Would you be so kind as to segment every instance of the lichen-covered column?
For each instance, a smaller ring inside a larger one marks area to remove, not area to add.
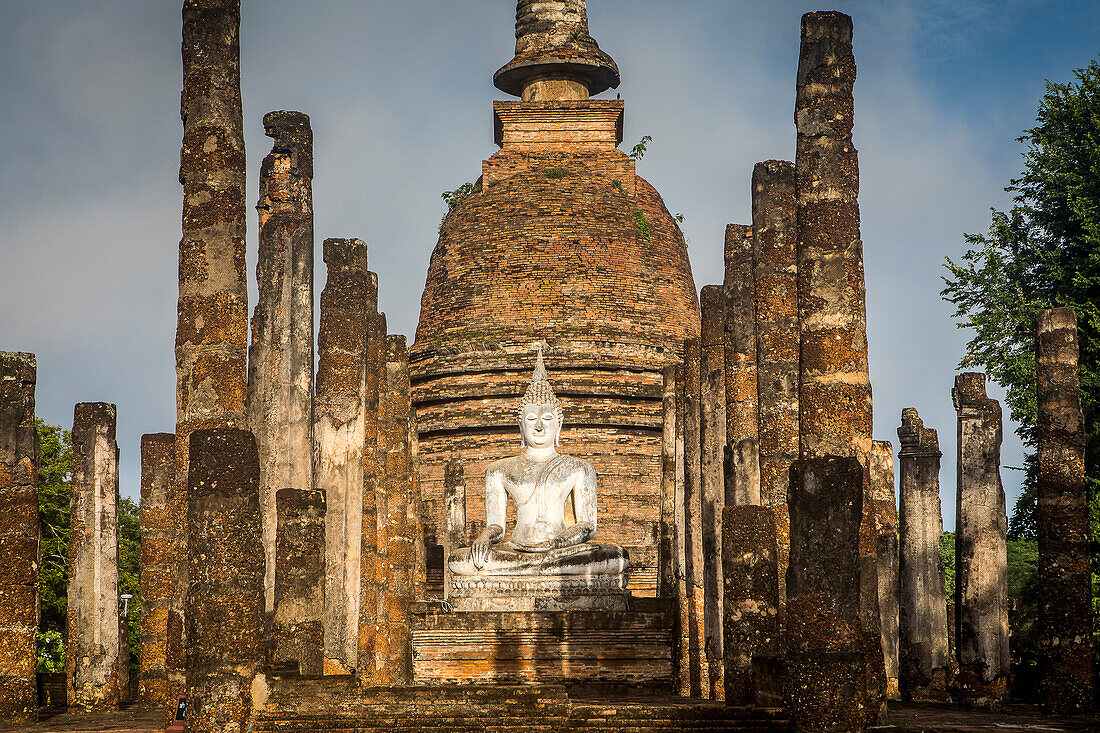
[[[252,336],[248,354],[247,411],[250,427],[255,436],[260,459],[264,541],[266,564],[265,590],[267,610],[273,609],[276,518],[276,492],[288,486],[307,491],[312,488],[314,321],[313,275],[314,251],[312,186],[313,168],[313,140],[308,115],[292,111],[274,111],[263,116],[265,134],[273,139],[273,147],[261,165],[257,210],[259,218],[257,273],[258,297],[251,323]]]
[[[240,0],[184,0],[182,40],[183,82],[180,111],[184,129],[179,177],[184,189],[179,265],[178,317],[175,344],[177,386],[176,489],[168,501],[178,515],[186,515],[190,434],[197,429],[246,427],[245,403],[248,324],[245,249],[246,212],[245,201],[246,168],[240,86]],[[176,696],[184,694],[186,646],[184,608],[187,586],[187,531],[181,532],[171,561],[176,568],[176,586],[170,611],[167,666],[169,693],[168,716],[174,713]]]
[[[30,353],[0,352],[0,506],[3,510],[0,514],[0,637],[4,639],[0,653],[0,719],[15,722],[33,722],[37,719],[36,658],[36,636],[39,620],[38,584],[40,528],[38,513],[38,484],[39,444],[35,423],[36,358]]]
[[[264,651],[264,550],[262,544],[258,456],[252,434],[244,429],[197,430],[191,434],[188,473],[189,585],[186,609],[188,641],[187,664],[188,730],[194,733],[239,733],[248,729],[255,705],[261,702],[265,685],[260,673]]]
[[[676,495],[677,491],[676,470],[676,426],[677,398],[676,367],[672,365],[665,368],[662,373],[663,382],[662,399],[662,435],[660,509],[658,532],[658,597],[672,597],[676,595]]]
[[[118,552],[119,548],[118,521],[119,484],[115,405],[104,403],[81,403],[76,405],[72,435],[71,527],[68,563],[69,581],[67,597],[66,669],[68,704],[70,711],[96,712],[115,710],[120,702]]]
[[[287,488],[278,491],[276,497],[277,517],[275,585],[274,609],[271,628],[271,664],[276,665],[295,665],[302,676],[320,676],[323,671],[324,648],[323,627],[326,570],[325,553],[325,495],[323,491]]]
[[[864,271],[860,231],[858,158],[852,139],[854,104],[852,93],[856,72],[852,46],[852,24],[850,16],[831,11],[804,14],[796,96],[796,211],[798,238],[798,298],[801,329],[799,407],[800,455],[804,458],[832,455],[857,457],[866,469],[871,448],[872,406],[867,354]],[[873,513],[869,512],[860,535],[862,612],[867,654],[866,709],[869,724],[877,721],[884,713],[885,677],[879,640],[877,561],[877,534]]]
[[[382,610],[376,647],[381,660],[377,670],[376,683],[381,684],[404,684],[411,681],[411,641],[409,621],[409,607],[414,597],[416,565],[416,528],[410,520],[409,504],[414,501],[415,478],[410,437],[411,393],[406,340],[404,336],[388,335],[383,346],[384,380],[380,387],[378,442],[382,470],[380,474],[386,497],[386,522],[383,537],[386,545],[385,576]]]
[[[776,517],[771,507],[745,505],[725,507],[723,511],[723,551],[724,613],[723,626],[725,665],[725,702],[730,705],[782,705],[782,687],[777,564]]]
[[[334,671],[350,672],[357,665],[364,482],[363,459],[367,405],[366,365],[369,316],[376,308],[377,289],[367,269],[367,245],[359,239],[325,239],[322,253],[329,272],[321,296],[313,444],[313,487],[324,491],[327,499],[325,550],[327,573],[325,596],[325,655]]]
[[[726,372],[724,361],[726,346],[724,297],[721,286],[709,285],[701,289],[702,331],[700,358],[700,469],[702,492],[702,543],[704,583],[704,648],[708,669],[709,690],[705,696],[714,699],[724,699],[722,636],[722,512],[725,502],[726,485],[723,476],[723,466],[726,444]]]
[[[755,289],[753,271],[753,230],[751,226],[729,224],[726,229],[724,254],[725,272],[722,289],[725,309],[724,335],[726,342],[725,377],[727,453],[725,483],[725,500],[728,505],[759,505],[761,495],[758,438],[759,419],[758,406],[758,375],[756,343]]]
[[[962,702],[985,707],[997,707],[1004,701],[1010,664],[1007,606],[1007,565],[1005,496],[1000,476],[1000,449],[1002,438],[1001,408],[998,402],[987,397],[984,373],[967,373],[956,376],[952,397],[958,416],[955,594],[956,612],[956,652],[959,668],[955,683],[957,696]]]
[[[1040,700],[1045,710],[1059,714],[1087,712],[1095,706],[1094,693],[1090,568],[1088,491],[1085,481],[1085,424],[1081,405],[1078,374],[1079,355],[1076,316],[1072,308],[1057,308],[1038,311],[1036,325],[1037,428],[1039,472],[1038,476],[1039,604]]]
[[[466,525],[466,481],[463,463],[457,459],[453,459],[446,464],[444,471],[444,509],[442,542],[444,554],[444,598],[450,597],[451,577],[448,561],[453,550],[467,546],[468,540]]]
[[[939,489],[940,453],[936,430],[925,427],[915,408],[905,408],[902,412],[902,425],[898,428],[900,475],[899,623],[899,684],[902,700],[946,702],[950,656],[943,570],[939,547],[943,530]]]
[[[362,522],[361,526],[360,595],[356,670],[358,682],[363,685],[375,684],[379,671],[385,663],[384,624],[386,619],[385,592],[387,583],[386,562],[387,555],[386,528],[388,516],[386,489],[379,441],[381,394],[386,372],[385,356],[386,318],[384,314],[371,313],[367,321],[366,390],[364,421]]]
[[[166,651],[168,614],[174,585],[174,566],[169,563],[171,548],[182,528],[172,522],[175,517],[170,510],[168,502],[174,480],[175,437],[172,433],[144,434],[141,439],[141,650],[138,699],[144,705],[164,705],[166,701]]]
[[[752,177],[753,265],[756,329],[756,346],[761,502],[776,510],[778,536],[780,603],[785,597],[785,579],[789,546],[789,522],[786,506],[790,464],[799,454],[799,348],[800,332],[797,293],[797,241],[795,167],[790,161],[769,160],[755,165]]]
[[[705,566],[703,544],[704,529],[702,460],[701,357],[701,342],[696,339],[688,339],[684,345],[684,406],[683,410],[684,436],[684,499],[685,531],[684,538],[686,582],[688,605],[688,643],[691,697],[709,697],[711,688],[706,654],[705,619]]]
[[[790,563],[787,571],[786,638],[787,702],[798,731],[862,731],[866,724],[865,644],[861,620],[859,535],[863,517],[863,466],[857,458],[829,456],[797,460],[792,465],[788,501],[791,525]]]
[[[895,485],[893,450],[890,442],[875,440],[872,445],[869,464],[870,482],[869,498],[876,521],[877,536],[878,600],[882,647],[886,677],[886,694],[889,699],[899,699],[899,599],[897,507]]]

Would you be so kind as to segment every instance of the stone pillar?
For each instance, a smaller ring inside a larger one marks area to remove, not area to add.
[[[1091,592],[1090,585],[1090,534],[1087,486],[1085,482],[1085,424],[1081,404],[1078,375],[1078,344],[1076,316],[1072,308],[1060,308],[1038,311],[1036,326],[1036,363],[1038,418],[1038,488],[1039,592],[1040,702],[1047,711],[1060,714],[1088,712],[1094,707]]]
[[[758,374],[756,344],[755,288],[753,272],[753,230],[751,226],[727,225],[725,236],[725,274],[722,288],[725,310],[724,335],[726,342],[725,376],[727,453],[725,483],[725,502],[729,505],[759,505],[761,496],[758,438],[759,415],[758,410]]]
[[[379,636],[376,640],[377,652],[381,659],[376,678],[378,684],[405,684],[411,681],[411,642],[409,620],[409,607],[414,597],[416,566],[416,528],[410,517],[409,504],[416,501],[414,473],[410,435],[411,393],[406,340],[404,336],[388,335],[383,348],[384,378],[380,391],[378,442],[382,471],[382,483],[386,496],[384,538],[386,549],[384,572],[386,581],[383,593],[383,617],[379,619]]]
[[[138,697],[139,704],[164,706],[167,701],[166,656],[167,624],[174,583],[174,566],[169,563],[172,546],[182,529],[171,521],[174,517],[168,502],[174,480],[174,433],[143,434],[140,446],[141,456],[141,651]]]
[[[714,699],[724,699],[722,636],[723,598],[722,569],[722,510],[725,504],[726,483],[723,477],[723,466],[726,444],[726,372],[724,361],[726,346],[724,298],[721,286],[709,285],[702,288],[702,334],[700,356],[700,470],[702,493],[702,539],[704,598],[704,649],[708,668],[709,692],[704,696]]]
[[[687,626],[691,697],[709,697],[711,687],[706,656],[705,617],[705,568],[703,544],[704,529],[702,467],[701,392],[701,347],[698,339],[684,341],[684,405],[683,412],[684,434],[684,498],[685,530],[684,541],[687,600],[689,605]]]
[[[776,511],[777,520],[780,603],[785,597],[785,580],[789,547],[789,520],[787,516],[787,496],[790,464],[799,454],[799,348],[800,332],[797,293],[797,243],[795,165],[788,161],[769,160],[755,165],[752,178],[753,266],[755,310],[761,501]]]
[[[878,600],[882,648],[886,678],[886,694],[889,699],[899,699],[899,598],[897,508],[895,486],[893,451],[891,442],[875,440],[872,445],[869,463],[871,509],[876,517]]]
[[[902,425],[897,429],[901,448],[898,455],[900,466],[900,518],[899,591],[900,608],[899,683],[902,700],[946,702],[946,689],[950,658],[943,568],[938,547],[943,530],[939,489],[940,453],[936,431],[925,427],[915,408],[905,408],[902,412]]]
[[[186,609],[188,642],[187,661],[188,730],[194,733],[238,733],[248,729],[254,706],[263,700],[253,697],[267,686],[259,675],[264,655],[264,551],[262,543],[258,456],[252,434],[244,429],[195,430],[190,441],[188,486],[189,586]]]
[[[829,456],[795,461],[792,465],[788,498],[791,526],[790,562],[787,573],[786,640],[787,700],[793,721],[798,731],[859,731],[866,726],[865,644],[861,620],[859,536],[863,513],[863,467],[857,458]]]
[[[724,612],[723,627],[725,663],[725,702],[730,705],[782,705],[782,689],[777,562],[776,517],[771,507],[745,505],[725,507],[723,511],[723,552]]]
[[[356,677],[361,685],[375,684],[385,659],[384,636],[382,626],[386,618],[385,602],[387,545],[386,540],[387,506],[386,486],[383,480],[382,455],[379,442],[381,391],[385,378],[385,342],[387,328],[385,314],[373,313],[367,319],[366,395],[364,415],[363,484],[361,533],[360,590]]]
[[[960,670],[956,678],[957,696],[961,701],[978,706],[997,707],[1004,701],[1010,664],[1007,607],[1007,567],[1005,498],[1000,476],[1000,447],[1002,439],[1001,409],[998,402],[986,396],[984,373],[965,373],[956,377],[952,397],[958,416],[958,435],[956,527],[956,653]]]
[[[312,134],[308,116],[298,111],[268,112],[263,119],[265,134],[274,140],[273,147],[262,163],[259,184],[259,244],[257,266],[258,299],[251,322],[252,336],[248,354],[247,411],[249,425],[256,438],[260,462],[261,505],[264,517],[265,579],[266,609],[273,610],[276,527],[276,492],[285,486],[306,490],[312,489],[314,322],[313,274],[314,250],[312,190],[313,163]]]
[[[183,74],[181,113],[184,129],[179,177],[184,189],[179,265],[178,319],[175,343],[177,385],[176,490],[168,502],[181,517],[187,512],[189,438],[193,429],[246,428],[245,402],[248,325],[245,244],[246,215],[245,204],[246,169],[240,87],[240,59],[239,46],[240,0],[184,0],[182,42]],[[176,585],[170,610],[167,667],[169,692],[168,719],[174,714],[176,698],[184,693],[186,658],[184,606],[188,586],[187,533],[182,531],[170,561],[175,567]]]
[[[801,329],[799,407],[800,455],[804,458],[832,455],[857,457],[866,469],[871,448],[872,406],[867,355],[864,277],[858,201],[858,159],[852,140],[854,105],[852,93],[856,70],[852,49],[852,24],[850,16],[831,11],[804,14],[795,108],[796,136],[796,214],[798,237],[798,298]],[[867,513],[860,536],[862,610],[867,653],[866,712],[872,725],[884,715],[885,678],[878,629],[877,534],[873,513]]]
[[[313,487],[326,493],[327,511],[325,518],[325,553],[327,572],[325,594],[325,656],[332,671],[351,672],[357,665],[364,485],[364,458],[367,405],[366,364],[369,316],[376,311],[377,287],[367,269],[367,245],[359,239],[325,239],[322,254],[329,271],[321,296],[316,395],[313,411]]]
[[[698,695],[698,683],[693,664],[693,649],[697,650],[693,634],[693,611],[694,587],[691,581],[690,514],[689,508],[690,502],[687,496],[686,435],[685,431],[687,396],[686,378],[687,342],[684,346],[684,360],[675,366],[676,411],[674,456],[676,489],[674,499],[675,519],[674,548],[677,604],[678,610],[678,635],[675,656],[675,671],[678,694],[682,697],[692,697],[692,680],[695,679],[695,694]]]
[[[39,621],[38,583],[40,527],[38,515],[38,485],[39,445],[35,422],[36,359],[31,353],[0,352],[0,504],[3,508],[0,518],[0,637],[4,639],[0,657],[0,720],[16,722],[33,722],[37,721],[36,656],[36,633]]]
[[[658,530],[658,597],[673,597],[677,594],[676,575],[676,495],[677,491],[676,466],[677,387],[675,366],[667,366],[662,373],[663,382],[662,401],[662,434],[660,512]]]
[[[451,577],[448,565],[449,558],[454,549],[468,546],[468,538],[466,524],[466,483],[464,467],[461,461],[453,459],[446,464],[444,471],[444,517],[443,521],[444,597],[449,599],[451,586]]]
[[[118,551],[119,547],[118,520],[119,487],[115,405],[103,403],[76,404],[72,434],[71,531],[69,540],[66,649],[67,700],[70,711],[95,712],[117,710],[120,701]]]
[[[275,593],[271,632],[271,664],[276,665],[293,665],[302,676],[320,676],[323,671],[324,648],[323,629],[326,572],[325,533],[326,501],[324,491],[289,489],[278,490],[276,497],[277,515]]]

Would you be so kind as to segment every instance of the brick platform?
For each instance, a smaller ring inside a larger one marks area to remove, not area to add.
[[[607,683],[642,687],[667,693],[672,691],[672,651],[675,630],[674,607],[668,599],[634,599],[630,611],[493,612],[484,611],[444,613],[437,604],[416,604],[412,616],[414,682],[421,684],[472,682],[480,683],[561,684]]]

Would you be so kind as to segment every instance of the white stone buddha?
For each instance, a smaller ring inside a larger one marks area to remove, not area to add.
[[[448,560],[449,570],[456,576],[622,576],[629,563],[626,551],[617,545],[590,542],[597,528],[596,475],[593,465],[586,460],[558,453],[556,449],[563,419],[561,404],[550,386],[540,348],[533,378],[520,404],[518,417],[523,450],[519,455],[493,462],[487,469],[485,480],[486,527],[468,548],[457,548]],[[506,503],[510,496],[516,507],[516,525],[509,541],[503,541],[506,521]],[[567,523],[567,508],[571,509],[576,522]]]

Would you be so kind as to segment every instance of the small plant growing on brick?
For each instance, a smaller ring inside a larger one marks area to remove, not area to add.
[[[647,144],[653,140],[652,136],[646,134],[631,150],[630,157],[637,161],[644,157],[644,156],[647,151]]]
[[[546,177],[550,179],[561,179],[570,175],[569,169],[565,167],[547,167],[544,171]]]
[[[650,228],[646,219],[641,209],[635,209],[634,214],[638,231],[647,241],[650,240]]]
[[[445,191],[441,194],[441,198],[448,204],[448,211],[455,208],[466,197],[474,192],[474,184],[470,182],[466,182],[457,188],[451,191]]]

